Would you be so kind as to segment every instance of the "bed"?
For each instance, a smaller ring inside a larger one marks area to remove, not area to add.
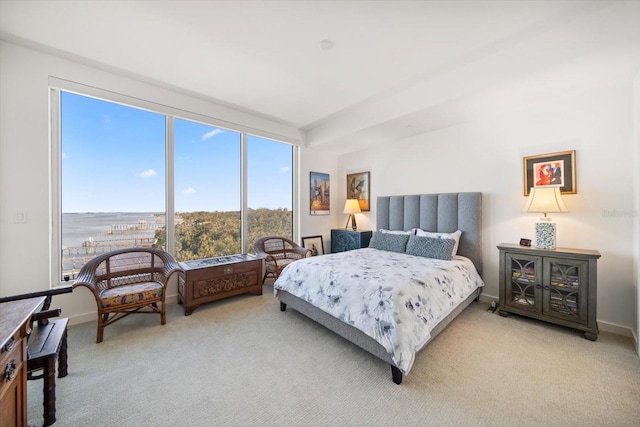
[[[400,384],[411,368],[416,354],[432,340],[456,317],[479,296],[482,288],[482,193],[442,193],[415,195],[378,197],[376,207],[376,230],[384,230],[388,233],[376,232],[369,248],[303,259],[289,265],[274,283],[274,295],[279,299],[281,312],[289,307],[307,316],[382,360],[390,364],[394,383]],[[405,237],[413,243],[417,241],[435,247],[436,258],[443,254],[443,260],[424,257],[419,246],[411,253]],[[450,252],[454,244],[447,234],[437,235],[445,239],[439,240],[431,237],[419,239],[411,236],[422,232],[451,233],[461,231],[453,257]],[[400,241],[405,241],[403,248],[393,246]]]

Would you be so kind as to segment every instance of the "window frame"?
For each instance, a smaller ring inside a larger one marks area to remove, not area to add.
[[[290,145],[292,149],[292,228],[294,240],[298,238],[300,225],[299,190],[299,142],[287,137],[266,131],[262,131],[240,124],[236,124],[195,112],[188,111],[70,81],[49,77],[49,99],[50,133],[49,149],[50,163],[49,201],[50,219],[50,282],[52,287],[62,283],[61,254],[62,215],[61,208],[62,172],[61,151],[62,147],[60,123],[61,117],[61,91],[68,92],[130,107],[165,115],[165,204],[167,251],[175,256],[175,164],[174,119],[180,119],[192,121],[240,133],[241,137],[241,181],[240,185],[242,253],[247,253],[248,247],[251,243],[246,241],[248,234],[248,185],[247,136],[251,135]]]

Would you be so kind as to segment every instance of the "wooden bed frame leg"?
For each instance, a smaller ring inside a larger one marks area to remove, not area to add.
[[[402,382],[403,376],[401,371],[396,366],[392,365],[391,364],[392,378],[394,383],[400,385]]]
[[[286,304],[282,302],[280,302],[280,311],[286,311]]]

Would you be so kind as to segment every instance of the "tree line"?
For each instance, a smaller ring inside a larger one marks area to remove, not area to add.
[[[183,261],[235,254],[241,253],[241,220],[240,211],[222,211],[203,212],[186,212],[176,213],[176,257],[177,261]],[[254,253],[253,244],[257,238],[267,236],[281,236],[292,239],[293,212],[285,208],[276,209],[258,208],[260,209],[248,209],[248,223],[247,252]],[[166,248],[166,232],[163,228],[155,231],[156,247]]]

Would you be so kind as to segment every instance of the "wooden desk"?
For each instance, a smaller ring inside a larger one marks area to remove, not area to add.
[[[45,299],[44,296],[23,300],[1,303],[0,310],[0,427],[6,427],[27,426],[27,337],[30,332],[29,321],[33,313],[40,308]]]
[[[263,259],[249,254],[210,258],[179,263],[185,272],[184,278],[180,276],[178,286],[178,302],[184,305],[185,315],[189,315],[202,303],[209,302],[236,295],[251,292],[257,295],[262,295],[263,276],[262,271]]]

